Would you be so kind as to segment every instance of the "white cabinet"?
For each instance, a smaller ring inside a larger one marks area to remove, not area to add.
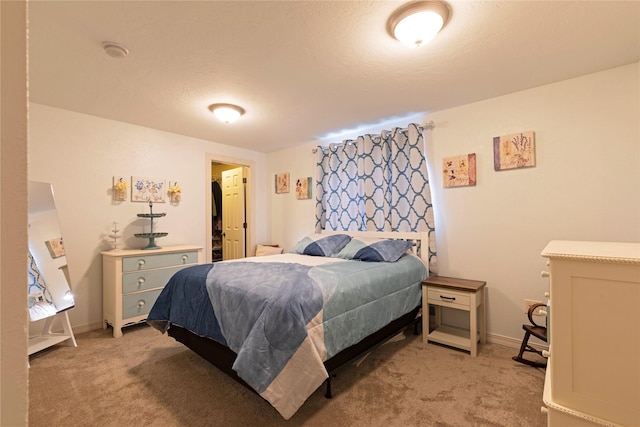
[[[548,426],[583,426],[606,425],[640,426],[640,243],[623,243],[551,241],[542,252],[542,256],[550,259],[550,315],[549,319],[550,355],[543,401],[548,408]]]
[[[422,282],[422,307],[427,312],[423,314],[423,340],[425,344],[431,341],[469,351],[472,358],[477,356],[478,341],[483,344],[486,342],[486,336],[484,294],[486,282],[438,276],[433,276]],[[469,330],[462,329],[442,324],[441,319],[441,312],[443,308],[460,310],[469,312]],[[429,305],[435,306],[435,325],[431,328],[428,309]]]
[[[186,267],[203,263],[202,247],[193,246],[170,246],[155,250],[115,250],[102,252],[103,258],[103,329],[109,324],[113,327],[113,336],[118,337],[122,336],[121,328],[145,320],[159,294],[173,274]]]

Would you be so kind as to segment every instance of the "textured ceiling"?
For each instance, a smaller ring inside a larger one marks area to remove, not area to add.
[[[263,152],[268,152],[313,141],[335,132],[412,115],[436,111],[635,62],[640,59],[640,1],[448,1],[451,12],[449,23],[432,42],[418,49],[406,47],[387,35],[386,22],[391,13],[405,2],[385,1],[40,1],[29,1],[29,91],[33,102]],[[220,101],[241,105],[247,113],[233,125],[215,121],[207,106]],[[125,59],[109,58],[101,48],[102,41],[118,41],[131,51]]]

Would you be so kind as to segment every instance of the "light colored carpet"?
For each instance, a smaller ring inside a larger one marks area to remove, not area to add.
[[[544,370],[526,366],[510,360],[517,350],[494,344],[482,345],[477,358],[472,358],[466,353],[433,344],[424,345],[419,337],[408,332],[405,340],[386,344],[372,352],[358,366],[351,364],[340,371],[332,383],[333,399],[324,399],[324,387],[316,391],[290,421],[285,421],[266,401],[229,378],[183,345],[145,325],[125,328],[123,338],[113,339],[109,328],[77,335],[78,348],[57,346],[31,356],[29,373],[30,389],[29,425],[34,427],[47,426],[398,426],[470,426],[541,427],[546,425],[546,417],[541,412]]]

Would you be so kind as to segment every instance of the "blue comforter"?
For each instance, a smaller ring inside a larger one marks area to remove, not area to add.
[[[426,269],[417,257],[407,255],[393,263],[377,263],[338,260],[315,266],[292,262],[278,262],[279,256],[265,257],[262,262],[248,261],[226,262],[189,267],[176,273],[165,287],[148,316],[148,323],[164,332],[172,323],[181,326],[199,335],[213,339],[227,346],[237,354],[233,368],[241,378],[272,404],[286,419],[290,418],[311,393],[328,377],[322,362],[348,346],[352,345],[417,306],[420,301],[420,283],[426,276]]]

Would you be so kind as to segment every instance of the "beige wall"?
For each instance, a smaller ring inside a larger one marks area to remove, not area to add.
[[[425,133],[436,218],[439,274],[488,281],[488,331],[497,339],[504,337],[520,340],[522,336],[521,324],[525,322],[523,299],[543,300],[549,281],[540,277],[540,272],[547,267],[539,254],[549,240],[562,239],[614,241],[640,241],[640,104],[639,68],[638,63],[427,115],[417,122],[433,120],[437,128]],[[271,184],[272,238],[288,250],[300,238],[315,229],[314,201],[297,201],[294,193],[276,195]],[[493,166],[492,137],[528,130],[535,130],[537,166],[533,168],[495,172]],[[268,176],[271,181],[274,173],[290,171],[292,180],[305,176],[316,176],[312,143],[304,146],[272,153],[268,157]],[[442,157],[476,152],[478,173],[476,187],[443,188],[441,173]]]
[[[0,426],[22,426],[27,424],[28,412],[27,328],[28,311],[25,302],[25,264],[27,253],[27,198],[26,194],[27,112],[26,52],[26,2],[2,2],[0,4],[0,162]]]
[[[136,238],[133,234],[148,231],[149,220],[138,218],[137,213],[149,213],[149,204],[129,201],[114,202],[111,196],[112,176],[143,176],[178,181],[182,189],[182,200],[179,204],[163,203],[154,205],[154,212],[166,212],[166,216],[153,222],[155,231],[169,232],[168,236],[155,240],[160,246],[187,244],[205,246],[210,237],[206,232],[206,195],[210,193],[211,158],[246,159],[245,163],[254,165],[251,175],[259,184],[265,180],[265,154],[259,153],[192,138],[32,103],[30,107],[29,136],[29,180],[52,182],[77,306],[69,314],[72,325],[78,332],[101,326],[102,317],[102,264],[100,252],[111,248],[109,236],[113,221],[118,222],[123,237],[121,247],[140,248],[147,244],[148,240]],[[253,226],[257,238],[267,240],[269,229],[264,215],[256,214]],[[259,213],[267,210],[268,196],[262,191],[253,191],[254,206]],[[36,331],[36,325],[32,323],[32,333]]]

